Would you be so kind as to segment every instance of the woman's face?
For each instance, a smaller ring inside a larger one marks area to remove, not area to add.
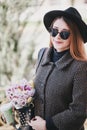
[[[59,52],[69,49],[70,45],[70,30],[68,26],[64,20],[62,19],[64,18],[58,18],[58,20],[57,18],[53,24],[53,25],[51,33],[51,40],[52,44],[57,51]],[[61,32],[63,33],[60,33]]]

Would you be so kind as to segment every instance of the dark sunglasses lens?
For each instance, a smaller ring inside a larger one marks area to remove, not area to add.
[[[51,28],[49,31],[52,37],[53,35],[53,37],[57,36],[58,32],[60,36],[60,37],[65,40],[69,38],[70,34],[70,32],[68,31],[63,31],[59,33],[58,30],[58,29]]]
[[[54,38],[58,33],[58,30],[56,29],[51,29],[51,34]]]
[[[70,32],[68,31],[64,31],[60,32],[60,37],[65,40],[69,38],[70,34]]]

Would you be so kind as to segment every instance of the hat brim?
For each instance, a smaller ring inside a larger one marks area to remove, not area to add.
[[[75,23],[76,23],[77,26],[80,32],[83,39],[84,43],[87,42],[87,26],[83,20],[79,18],[74,15],[73,15],[68,12],[58,10],[55,10],[51,11],[45,14],[43,21],[45,26],[48,31],[49,31],[49,28],[54,20],[56,18],[60,16],[64,16],[69,19],[70,19]]]

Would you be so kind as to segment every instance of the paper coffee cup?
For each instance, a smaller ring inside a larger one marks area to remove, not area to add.
[[[7,124],[10,124],[14,122],[14,119],[12,111],[12,107],[11,103],[5,103],[7,104],[3,104],[0,106],[0,110],[3,115],[5,119]]]

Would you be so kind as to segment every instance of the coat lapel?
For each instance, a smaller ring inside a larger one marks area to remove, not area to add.
[[[74,60],[70,54],[69,50],[68,52],[61,57],[56,63],[55,61],[55,65],[56,65],[58,69],[64,69],[66,67]],[[53,64],[51,61],[51,56],[52,48],[48,48],[45,52],[43,58],[42,57],[42,61],[41,65],[43,66],[51,64]]]
[[[51,56],[52,48],[48,48],[48,50],[47,48],[42,59],[42,63],[40,64],[43,66],[47,64],[48,64],[52,63],[50,62],[51,60]]]
[[[74,60],[70,54],[70,52],[68,52],[63,56],[61,57],[63,58],[61,58],[55,63],[59,70],[60,69],[64,69],[65,68],[72,63],[73,59]]]

